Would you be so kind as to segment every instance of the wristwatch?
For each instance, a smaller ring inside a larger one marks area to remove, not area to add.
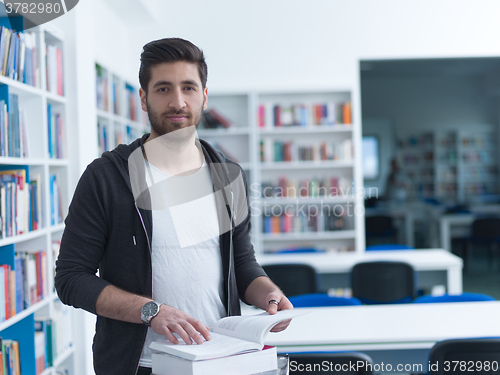
[[[155,301],[152,301],[145,303],[141,309],[141,319],[143,323],[149,327],[150,325],[150,321],[159,313],[160,309],[161,303]]]

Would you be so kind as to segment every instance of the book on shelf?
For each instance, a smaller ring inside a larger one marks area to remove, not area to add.
[[[150,346],[152,351],[153,373],[158,374],[216,374],[221,375],[228,374],[237,374],[242,375],[274,370],[277,369],[277,361],[276,348],[270,348],[264,349],[264,339],[273,326],[282,321],[293,318],[304,313],[296,310],[284,310],[272,315],[266,313],[250,316],[235,316],[223,318],[216,322],[211,332],[212,340],[203,342],[200,346],[196,344],[188,345],[182,342],[176,345],[164,340],[152,342]]]
[[[296,179],[285,176],[281,176],[278,180],[273,182],[269,181],[262,181],[261,186],[262,196],[266,198],[305,198],[328,197],[332,198],[341,197],[349,197],[351,184],[349,179],[344,176],[335,176],[319,178],[306,178]]]
[[[104,152],[109,150],[108,128],[108,126],[100,121],[98,119],[98,145],[99,153],[101,154]]]
[[[19,341],[15,340],[5,339],[0,338],[0,347],[1,352],[0,359],[1,359],[0,368],[1,372],[6,375],[21,375],[20,362],[20,358]]]
[[[25,112],[19,109],[18,98],[17,94],[9,93],[7,97],[5,93],[9,91],[7,86],[0,86],[2,88],[0,96],[3,97],[0,101],[0,156],[17,157],[29,157],[29,150],[28,137],[26,127]]]
[[[0,265],[0,321],[3,322],[20,312],[45,298],[48,294],[48,279],[46,271],[46,257],[45,252],[30,253],[21,251],[14,253],[14,244],[1,247],[1,251],[14,254],[13,264],[4,264]],[[7,254],[3,253],[1,257],[5,258]]]
[[[202,128],[209,129],[224,128],[228,128],[232,126],[232,121],[226,117],[217,110],[213,108],[211,108],[204,111],[202,115]]]
[[[0,165],[0,201],[1,223],[1,238],[25,233],[33,227],[33,223],[29,220],[32,218],[31,206],[32,185],[29,181],[29,166],[18,166]]]
[[[286,105],[282,104],[262,103],[258,105],[257,119],[259,128],[301,127],[316,126],[324,125],[329,126],[337,124],[351,124],[352,120],[351,107],[350,102],[342,103],[330,102],[318,104],[311,104],[297,103]]]
[[[64,123],[62,113],[53,110],[52,104],[48,104],[47,107],[48,135],[48,149],[50,158],[65,158],[66,154],[65,147],[65,134]]]
[[[38,87],[38,79],[39,73],[36,61],[37,56],[36,41],[35,33],[26,31],[17,33],[12,31],[9,27],[4,26],[0,26],[0,74],[32,86]]]
[[[55,329],[57,322],[55,322],[49,317],[35,317],[35,332],[41,332],[44,338],[43,342],[44,346],[39,349],[43,353],[44,361],[43,368],[52,367],[55,359],[54,353],[56,353],[55,347],[56,343],[55,341],[56,331]]]
[[[55,45],[50,44],[46,46],[46,69],[47,91],[62,96],[64,95],[63,72],[62,49]]]
[[[73,333],[74,325],[72,320],[71,307],[63,304],[59,301],[54,302],[53,329],[55,342],[53,348],[53,355],[54,359],[58,357],[73,346]]]
[[[343,160],[352,160],[353,152],[352,140],[349,137],[341,141],[333,142],[315,142],[307,144],[298,144],[292,140],[288,141],[278,141],[270,138],[266,138],[260,141],[260,158],[261,162],[280,162],[303,161],[320,161]]]
[[[126,103],[127,101],[127,118],[133,121],[138,121],[137,116],[137,105],[138,95],[137,91],[134,87],[129,84],[125,84],[125,90],[127,98]]]
[[[61,223],[63,220],[63,212],[62,197],[59,184],[58,183],[57,178],[55,174],[50,174],[49,176],[50,210],[51,208],[51,225],[55,225]]]
[[[121,92],[121,86],[120,82],[117,78],[113,77],[111,87],[111,100],[113,107],[113,113],[117,115],[121,115],[121,102],[120,98]]]
[[[283,207],[279,205],[271,205],[268,211],[266,207],[263,207],[264,212],[262,221],[263,227],[263,233],[268,234],[297,233],[319,232],[318,221],[318,208],[314,205],[303,207],[298,206],[296,211],[295,206],[289,207],[287,206]]]
[[[107,72],[100,65],[96,63],[95,65],[96,75],[96,102],[97,108],[107,111],[109,107],[108,88],[108,79]]]
[[[45,349],[45,336],[44,332],[39,331],[35,331],[34,337],[35,355],[35,371],[36,375],[40,375],[46,368],[46,361],[47,361]]]

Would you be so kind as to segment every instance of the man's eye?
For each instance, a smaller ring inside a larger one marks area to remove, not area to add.
[[[167,88],[160,88],[158,91],[162,92],[167,91]]]
[[[194,90],[194,87],[187,87],[184,89],[189,90]]]

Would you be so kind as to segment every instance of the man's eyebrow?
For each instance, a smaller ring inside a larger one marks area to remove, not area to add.
[[[159,86],[171,86],[173,82],[162,80],[161,81],[157,81],[153,86],[153,88],[155,88]],[[185,80],[181,82],[181,84],[185,84],[192,85],[197,87],[200,85],[194,80]]]
[[[171,82],[162,80],[163,81],[157,81],[153,86],[153,88],[155,88],[159,86],[168,85],[172,85],[172,83]]]
[[[196,86],[199,86],[197,82],[193,80],[185,80],[180,83],[185,84]]]

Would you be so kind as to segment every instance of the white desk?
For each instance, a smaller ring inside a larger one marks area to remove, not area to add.
[[[475,217],[473,214],[448,214],[441,216],[439,220],[440,230],[441,247],[448,251],[452,251],[451,242],[453,237],[463,237],[468,235],[470,231],[470,227]]]
[[[464,237],[470,234],[471,224],[478,215],[493,214],[495,215],[500,214],[500,205],[496,204],[491,204],[489,205],[481,205],[471,206],[470,209],[471,213],[447,214],[442,215],[439,219],[440,237],[440,246],[446,250],[451,251],[451,239],[455,237]]]
[[[373,357],[375,363],[382,361],[395,364],[418,363],[426,364],[429,349],[438,341],[450,339],[500,336],[500,301],[486,302],[385,305],[327,307],[301,309],[310,313],[294,318],[288,328],[280,333],[269,333],[264,343],[277,346],[280,353],[327,351],[362,351]]]
[[[319,253],[262,255],[257,257],[258,262],[262,265],[284,263],[303,263],[311,265],[321,275],[322,281],[322,288],[324,289],[330,286],[335,287],[344,287],[350,285],[325,285],[332,283],[327,280],[337,280],[327,277],[337,274],[342,274],[345,283],[352,268],[357,263],[369,261],[402,261],[411,264],[419,274],[419,285],[424,286],[426,282],[425,278],[428,278],[427,286],[435,285],[440,283],[439,277],[435,277],[434,273],[436,272],[445,274],[444,280],[449,294],[462,294],[462,274],[463,262],[461,258],[454,255],[447,251],[440,249],[421,249],[423,250],[403,251],[370,251],[359,254],[355,253],[341,253],[337,254]]]

